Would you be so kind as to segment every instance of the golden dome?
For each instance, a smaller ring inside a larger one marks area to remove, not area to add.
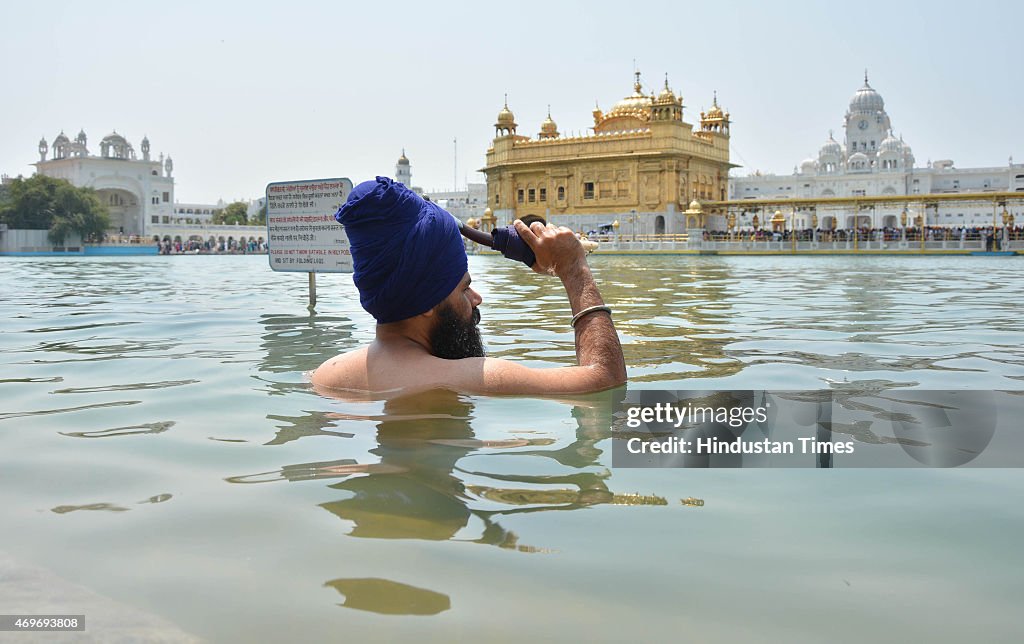
[[[676,100],[676,96],[669,87],[667,74],[666,73],[664,88],[657,98],[657,103],[674,103]]]
[[[496,126],[509,126],[514,127],[515,125],[514,115],[507,105],[507,97],[506,95],[505,103],[502,109],[498,114],[497,119]]]
[[[781,211],[782,210],[777,210],[774,214],[770,221],[774,224],[781,224],[785,223],[785,217]]]
[[[468,227],[476,229],[479,228],[479,223],[476,219],[471,217],[465,223]]]
[[[481,219],[485,221],[491,221],[495,219],[492,209],[488,206],[485,210]]]
[[[559,135],[556,124],[551,117],[550,112],[550,107],[549,105],[547,117],[541,124],[540,138],[557,138]]]
[[[639,79],[641,72],[635,72],[636,78],[633,94],[624,98],[615,104],[610,111],[604,114],[604,119],[609,119],[617,117],[628,117],[637,118],[643,121],[650,121],[650,110],[652,103],[652,97],[642,94],[642,86]]]
[[[702,206],[700,202],[696,198],[689,203],[689,209],[694,211],[698,211],[702,210]]]
[[[724,114],[722,110],[717,103],[717,92],[714,93],[713,103],[712,107],[709,109],[705,115],[705,118],[710,119],[719,119],[724,118]]]

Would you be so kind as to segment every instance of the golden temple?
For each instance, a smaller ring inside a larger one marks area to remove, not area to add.
[[[554,223],[585,230],[619,218],[631,219],[637,230],[652,234],[680,233],[704,221],[687,221],[686,208],[694,200],[726,200],[729,167],[730,115],[719,106],[715,95],[711,109],[700,113],[699,129],[683,120],[683,98],[671,89],[666,75],[664,87],[658,94],[644,92],[639,72],[635,72],[634,92],[620,100],[607,112],[594,108],[592,132],[584,136],[561,136],[549,110],[536,139],[519,134],[515,118],[506,101],[497,117],[493,143],[486,153],[486,166],[488,210],[480,223],[500,226],[533,214]]]

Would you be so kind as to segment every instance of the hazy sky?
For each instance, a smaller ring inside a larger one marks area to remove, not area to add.
[[[586,132],[596,100],[604,110],[631,91],[634,58],[646,89],[660,88],[667,72],[671,86],[684,97],[684,120],[695,123],[715,91],[733,117],[732,158],[742,176],[755,169],[788,174],[804,158],[815,155],[832,128],[840,141],[843,115],[867,68],[872,86],[882,94],[895,130],[912,146],[919,166],[930,159],[951,158],[961,167],[1024,162],[1024,35],[1024,4],[1010,1],[936,2],[639,2],[365,3],[255,2],[23,2],[5,4],[0,16],[3,98],[0,102],[0,173],[31,175],[39,138],[86,129],[91,153],[98,154],[100,139],[114,128],[136,146],[148,134],[155,154],[167,152],[175,159],[176,199],[186,203],[258,197],[270,181],[346,176],[357,183],[378,174],[392,175],[403,146],[411,161],[413,184],[435,191],[477,180],[505,92],[523,134],[535,136],[549,106],[561,132]],[[459,141],[455,175],[453,138]]]

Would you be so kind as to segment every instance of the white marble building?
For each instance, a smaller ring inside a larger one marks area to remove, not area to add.
[[[65,179],[77,187],[89,187],[96,190],[101,201],[108,208],[111,219],[110,233],[128,236],[145,236],[149,224],[157,224],[174,216],[174,199],[173,160],[160,153],[158,160],[151,159],[149,139],[144,136],[140,145],[141,158],[137,157],[134,146],[116,131],[101,139],[99,155],[89,154],[86,132],[81,131],[72,142],[62,131],[49,145],[44,138],[40,140],[38,148],[41,160],[34,164],[38,173],[46,176]]]
[[[174,204],[174,213],[172,217],[168,218],[162,218],[160,223],[187,224],[210,224],[214,215],[215,215],[225,208],[227,204],[221,199],[215,204],[191,203],[186,203],[178,202]]]
[[[433,191],[425,191],[419,187],[411,186],[411,164],[404,151],[396,164],[394,179],[402,183],[418,194],[433,201],[464,222],[471,218],[478,219],[482,217],[487,206],[487,194],[486,183],[468,183],[465,190]]]
[[[844,197],[879,195],[903,195],[1024,191],[1024,164],[1013,164],[1012,156],[1005,166],[960,169],[950,160],[935,161],[924,167],[915,167],[915,158],[910,146],[895,134],[882,97],[869,83],[865,73],[864,83],[851,98],[844,120],[843,144],[836,140],[831,132],[816,157],[803,160],[791,175],[754,174],[744,177],[731,177],[729,183],[729,199]],[[960,226],[987,226],[993,223],[992,205],[961,203],[929,208],[925,213],[927,225]],[[860,212],[860,226],[897,227],[902,208],[894,207]],[[819,209],[819,227],[828,229],[834,217],[838,228],[853,228],[856,213],[841,209]],[[811,212],[798,210],[794,218],[797,228],[810,228]],[[790,227],[791,213],[786,213],[786,228]],[[910,218],[920,213],[911,211]]]

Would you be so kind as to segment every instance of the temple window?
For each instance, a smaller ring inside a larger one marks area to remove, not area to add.
[[[539,201],[541,202],[545,202],[546,200],[546,188],[540,188],[539,191]]]
[[[517,192],[517,199],[518,203],[524,203],[524,190],[520,189]]]
[[[594,199],[594,182],[583,182],[583,199]]]
[[[559,201],[564,201],[565,199],[565,190],[564,186],[559,186],[558,188],[557,197]]]
[[[532,203],[536,201],[536,192],[534,188],[530,188],[529,190],[528,188],[528,200],[531,204]]]

